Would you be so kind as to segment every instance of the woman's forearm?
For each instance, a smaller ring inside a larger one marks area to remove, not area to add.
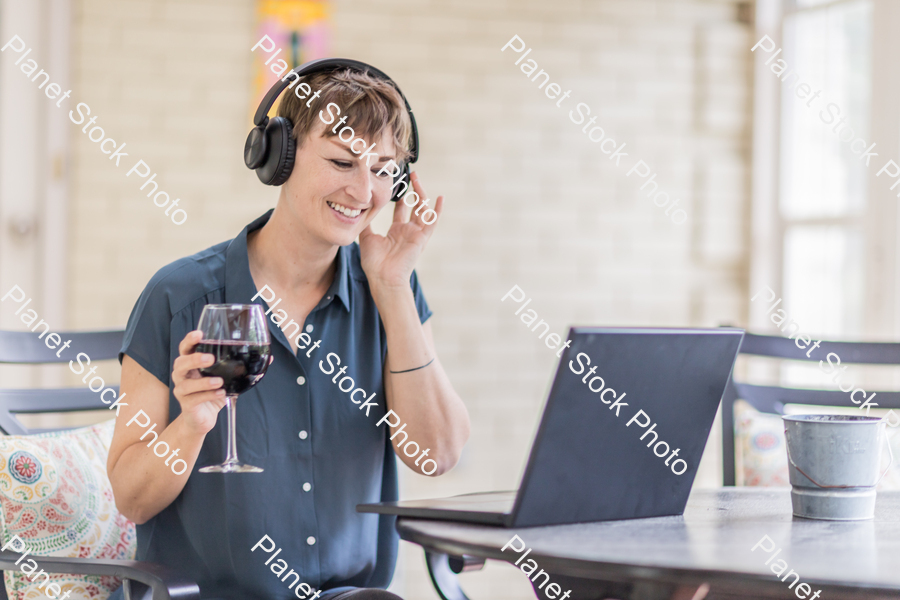
[[[406,425],[405,433],[422,448],[431,448],[430,456],[437,464],[436,476],[455,466],[469,433],[469,418],[465,406],[453,388],[420,321],[411,289],[408,285],[401,288],[373,288],[372,292],[386,330],[389,368],[395,372],[419,367],[434,359],[427,367],[404,373],[385,375],[385,386],[388,408],[394,411]],[[398,453],[401,459],[414,470],[421,471],[420,467],[414,466],[414,458]]]
[[[206,434],[199,434],[185,426],[184,420],[179,416],[163,430],[158,439],[145,433],[145,439],[134,442],[122,452],[110,470],[110,479],[119,512],[138,524],[142,524],[160,512],[175,500],[184,487],[195,464]],[[162,441],[168,445],[169,451],[161,457],[154,454],[154,447]],[[180,464],[173,470],[173,463],[180,459],[186,463],[186,469]],[[178,451],[177,458],[171,457],[174,450]]]

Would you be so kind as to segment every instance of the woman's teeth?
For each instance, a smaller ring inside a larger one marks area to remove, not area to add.
[[[333,209],[348,217],[352,218],[358,216],[362,211],[359,209],[354,210],[332,202],[327,200],[327,204]]]

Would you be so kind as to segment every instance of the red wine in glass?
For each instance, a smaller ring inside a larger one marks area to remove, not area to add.
[[[204,467],[198,470],[203,473],[262,472],[261,468],[240,463],[237,456],[236,441],[236,402],[239,394],[244,393],[261,380],[269,366],[270,342],[265,316],[260,305],[224,304],[204,306],[198,327],[203,334],[202,340],[193,351],[213,355],[215,361],[213,365],[199,370],[202,377],[221,377],[226,395],[228,422],[227,456],[223,464]]]
[[[195,352],[212,354],[216,361],[212,366],[199,370],[204,377],[220,377],[224,380],[223,388],[228,395],[238,395],[247,391],[260,380],[265,373],[269,362],[270,350],[269,344],[252,344],[240,341],[222,340],[203,340],[197,345]]]

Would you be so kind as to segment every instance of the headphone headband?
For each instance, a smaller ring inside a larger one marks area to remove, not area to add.
[[[323,58],[310,61],[295,68],[288,74],[280,78],[267,93],[261,102],[254,116],[253,123],[258,127],[266,125],[268,118],[268,113],[278,97],[289,84],[288,80],[291,72],[299,76],[293,80],[298,81],[300,77],[316,72],[330,71],[348,67],[363,71],[370,71],[380,78],[390,82],[400,95],[409,114],[411,125],[411,138],[410,157],[406,164],[416,163],[418,156],[418,135],[416,122],[411,108],[405,96],[397,85],[390,77],[380,70],[372,66],[357,60],[340,58]]]
[[[288,80],[294,75],[293,85],[303,76],[316,72],[328,72],[343,68],[351,68],[363,72],[369,72],[391,84],[402,98],[411,123],[410,158],[400,164],[398,173],[394,175],[391,200],[398,201],[407,191],[410,185],[410,164],[417,162],[419,150],[418,132],[414,114],[407,100],[395,82],[380,70],[360,61],[338,58],[325,58],[311,61],[295,68],[276,82],[263,98],[254,116],[254,127],[248,135],[244,148],[244,162],[247,167],[256,171],[258,177],[265,185],[281,185],[287,181],[293,169],[296,147],[292,131],[293,126],[289,118],[276,116],[269,120],[268,113],[278,97],[289,85]]]

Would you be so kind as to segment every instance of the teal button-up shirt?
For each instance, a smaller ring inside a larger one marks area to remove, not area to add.
[[[196,469],[223,461],[226,451],[226,415],[223,409],[215,427],[207,434],[195,466],[180,496],[160,513],[137,529],[138,559],[175,566],[198,581],[203,598],[258,598],[267,600],[298,597],[288,586],[296,577],[283,582],[276,573],[285,563],[300,575],[300,580],[318,590],[345,587],[387,587],[393,574],[398,545],[394,517],[356,513],[356,504],[398,499],[397,467],[385,425],[375,426],[386,410],[382,377],[387,348],[385,331],[361,265],[357,243],[339,248],[334,283],[301,326],[313,341],[322,340],[316,350],[303,349],[294,354],[282,330],[269,318],[274,361],[261,381],[237,400],[237,447],[241,461],[264,468],[261,474],[201,474]],[[248,269],[247,234],[263,226],[271,215],[270,211],[247,226],[236,238],[170,264],[158,271],[145,288],[131,313],[119,359],[127,354],[170,388],[169,419],[181,414],[170,377],[181,339],[196,327],[204,304],[249,303],[257,291]],[[369,416],[318,367],[330,352],[338,355],[358,387],[377,394]],[[421,322],[425,322],[431,314],[414,272],[410,281]],[[250,550],[266,535],[282,550],[268,566],[267,542],[254,552]],[[261,296],[254,301],[268,309]]]

